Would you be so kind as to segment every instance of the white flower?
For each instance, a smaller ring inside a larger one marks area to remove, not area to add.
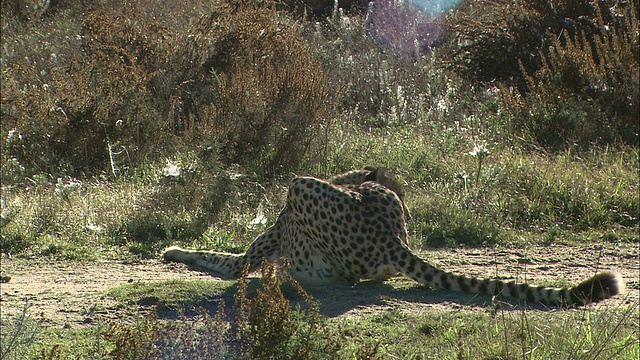
[[[490,151],[487,149],[486,145],[475,145],[473,150],[467,154],[474,157],[479,156],[477,157],[482,157],[490,155]]]
[[[179,177],[180,175],[180,167],[176,164],[173,163],[169,160],[167,160],[167,164],[162,170],[162,175],[166,176],[167,177]]]
[[[248,228],[252,229],[256,227],[261,225],[265,225],[267,222],[267,218],[263,213],[262,211],[258,210],[254,219],[252,219],[249,223]]]
[[[87,230],[88,229],[95,232],[99,232],[105,229],[103,228],[105,227],[98,225],[96,225],[91,223],[86,226]]]

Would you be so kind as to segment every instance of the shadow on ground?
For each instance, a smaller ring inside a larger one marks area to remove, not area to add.
[[[411,279],[397,278],[384,283],[372,281],[365,281],[352,285],[339,285],[305,287],[306,292],[319,302],[321,314],[331,318],[341,316],[358,316],[364,314],[373,314],[392,309],[415,312],[426,311],[477,311],[481,312],[492,311],[498,308],[502,310],[515,310],[530,309],[545,311],[550,309],[538,304],[519,303],[510,299],[501,299],[493,300],[491,296],[461,293],[438,289],[433,289],[416,283],[412,284]],[[216,313],[222,301],[226,309],[232,309],[235,303],[234,296],[237,292],[238,288],[237,283],[227,288],[221,295],[196,304],[189,304],[179,309],[170,309],[157,304],[159,316],[166,319],[173,319],[183,316],[192,316],[198,313],[200,308],[204,308],[211,314]],[[292,284],[284,283],[282,287],[282,292],[295,308],[299,306],[303,309],[307,309],[308,305]],[[250,278],[248,288],[248,297],[253,298],[261,286],[259,278]]]

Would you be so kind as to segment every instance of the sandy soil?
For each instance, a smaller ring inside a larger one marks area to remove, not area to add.
[[[61,328],[87,325],[111,319],[132,319],[144,312],[146,307],[122,305],[106,294],[107,290],[117,285],[136,282],[150,282],[173,279],[202,279],[213,282],[220,280],[209,274],[192,270],[181,264],[166,264],[158,260],[148,260],[135,263],[108,261],[95,263],[55,262],[47,263],[3,258],[1,264],[2,276],[11,279],[0,284],[0,307],[3,320],[19,312],[28,303],[31,316],[41,320],[44,326]],[[640,252],[636,243],[619,246],[607,246],[603,248],[594,246],[578,247],[556,246],[521,249],[460,249],[432,250],[420,252],[421,256],[442,269],[466,275],[518,280],[535,284],[558,281],[563,284],[576,283],[602,270],[612,270],[621,273],[626,283],[626,290],[615,298],[596,305],[605,307],[636,303],[639,299]],[[362,282],[355,285],[341,285],[306,289],[321,303],[321,311],[328,316],[356,316],[394,309],[405,312],[438,311],[485,311],[491,302],[491,297],[456,293],[443,290],[432,290],[405,278],[396,278],[384,283]]]

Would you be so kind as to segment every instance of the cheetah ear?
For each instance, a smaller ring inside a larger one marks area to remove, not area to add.
[[[365,166],[364,170],[371,171],[364,177],[364,181],[374,181],[378,183],[379,183],[381,179],[385,177],[387,173],[385,169],[383,168],[376,168],[369,166]]]
[[[363,182],[371,181],[378,182],[380,178],[380,168],[376,168],[368,166],[365,166],[364,169],[365,170],[369,172],[366,174]]]

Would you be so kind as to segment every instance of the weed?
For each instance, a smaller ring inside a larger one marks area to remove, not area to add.
[[[487,146],[480,145],[476,145],[473,150],[469,153],[469,155],[478,159],[478,168],[476,172],[476,182],[479,182],[482,169],[482,165],[484,158],[490,155],[490,151],[485,147]]]
[[[24,358],[26,354],[34,344],[37,337],[41,330],[40,324],[30,316],[28,303],[25,303],[23,309],[10,321],[7,319],[2,319],[2,331],[0,345],[0,359],[17,359]]]
[[[604,358],[625,358],[637,350],[638,343],[629,332],[634,330],[630,326],[629,320],[637,315],[637,303],[620,309],[610,308],[597,312],[588,309],[584,309],[564,317],[549,315],[554,320],[545,324],[538,321],[537,315],[532,315],[523,310],[509,315],[501,313],[496,317],[496,321],[501,323],[505,330],[501,334],[504,338],[503,351],[508,355],[514,356],[518,354],[535,358],[545,358],[551,356],[566,358],[595,359]],[[511,322],[520,323],[515,328]]]
[[[221,302],[216,314],[211,316],[204,310],[194,319],[166,323],[158,319],[157,314],[146,318],[137,324],[131,325],[113,323],[105,335],[116,347],[110,354],[115,358],[139,359],[204,358],[237,358],[260,359],[272,358],[285,359],[336,359],[342,347],[340,339],[330,327],[328,322],[319,312],[318,304],[291,278],[287,279],[306,303],[307,311],[299,307],[293,311],[289,300],[285,298],[281,289],[282,283],[276,272],[283,271],[282,267],[264,262],[262,269],[261,287],[253,298],[249,298],[247,274],[246,269],[238,283],[238,291],[234,297],[235,305],[230,313],[226,313]],[[374,359],[378,347],[367,347],[359,350],[358,354]]]

